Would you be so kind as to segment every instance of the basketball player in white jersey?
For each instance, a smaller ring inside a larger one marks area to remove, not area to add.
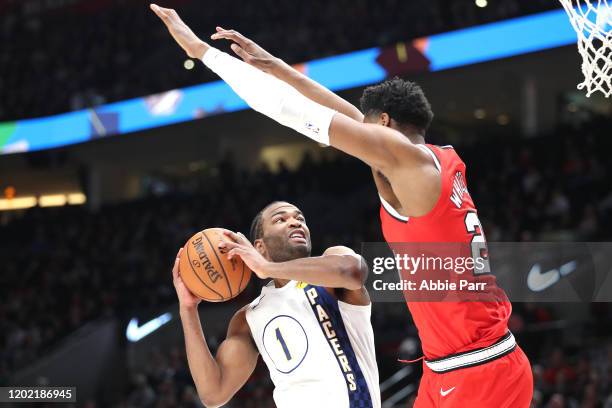
[[[244,385],[254,370],[260,353],[268,368],[275,387],[274,398],[277,408],[326,408],[381,407],[379,379],[374,346],[373,330],[370,322],[371,304],[364,282],[367,274],[367,264],[348,247],[329,247],[321,257],[310,257],[311,248],[310,233],[303,214],[297,207],[286,202],[274,202],[263,209],[255,218],[251,227],[251,242],[242,235],[227,231],[228,240],[219,243],[219,249],[229,257],[240,257],[258,277],[272,279],[253,302],[239,310],[230,321],[226,337],[214,358],[206,344],[197,309],[200,300],[187,289],[180,277],[178,254],[173,270],[174,283],[179,300],[189,366],[200,398],[207,407],[224,405]]]

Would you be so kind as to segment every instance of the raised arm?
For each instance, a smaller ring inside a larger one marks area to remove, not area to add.
[[[238,255],[257,276],[263,279],[277,279],[303,281],[314,285],[332,288],[341,288],[349,290],[358,290],[362,288],[368,273],[367,263],[350,248],[339,246],[328,248],[321,257],[315,257],[299,258],[284,262],[274,262],[266,260],[253,246],[243,234],[225,230],[224,234],[232,241],[225,241],[219,244],[220,249],[228,254],[228,259]]]
[[[285,82],[294,88],[303,95],[313,101],[345,115],[359,122],[363,122],[363,115],[357,107],[310,78],[280,59],[275,57],[253,41],[238,32],[217,27],[217,32],[210,37],[214,40],[226,39],[233,42],[231,48],[243,61]]]
[[[258,352],[250,336],[250,331],[246,320],[244,308],[238,311],[233,317],[229,325],[226,338],[221,344],[214,358],[210,352],[203,332],[197,308],[200,300],[187,289],[180,276],[179,265],[180,251],[173,269],[173,281],[179,300],[181,321],[184,333],[186,350],[189,367],[200,399],[206,407],[216,407],[221,406],[228,402],[233,396],[246,382],[254,370],[257,362]]]
[[[382,172],[397,189],[396,194],[403,208],[410,208],[412,216],[423,215],[433,208],[438,196],[440,187],[440,178],[429,155],[412,143],[400,133],[390,128],[377,125],[361,123],[343,114],[310,100],[286,83],[210,46],[201,40],[187,27],[173,10],[160,8],[153,5],[152,8],[165,24],[173,37],[190,56],[201,57],[203,62],[216,73],[243,99],[255,110],[294,130],[320,143],[331,145],[359,159]]]

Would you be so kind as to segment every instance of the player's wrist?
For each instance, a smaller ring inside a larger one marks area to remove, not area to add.
[[[191,47],[191,51],[189,56],[192,58],[196,58],[201,60],[209,49],[212,48],[206,42],[199,40]]]
[[[259,278],[264,279],[275,278],[273,268],[274,270],[274,263],[264,259],[259,263],[254,271]]]
[[[179,302],[179,312],[181,316],[192,315],[193,313],[197,313],[199,302]]]
[[[277,57],[271,57],[269,68],[268,72],[272,75],[279,79],[283,80],[289,75],[290,75],[293,68],[281,59]]]

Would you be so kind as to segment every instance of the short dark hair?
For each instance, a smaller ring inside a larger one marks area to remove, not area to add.
[[[401,125],[411,125],[425,132],[429,127],[433,119],[434,114],[428,101],[421,87],[417,84],[413,82],[394,77],[377,85],[367,87],[364,91],[360,101],[362,113],[366,116],[373,114],[387,113],[393,119]]]
[[[263,212],[272,205],[283,201],[273,201],[260,210],[254,218],[251,223],[250,232],[250,239],[253,244],[254,241],[263,237]]]

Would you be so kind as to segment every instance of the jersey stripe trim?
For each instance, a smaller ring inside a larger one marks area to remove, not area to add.
[[[416,146],[420,148],[429,154],[430,154],[439,172],[440,171],[441,172],[442,171],[440,162],[439,161],[436,155],[428,146],[421,144],[417,144]]]
[[[403,216],[396,210],[379,194],[380,199],[383,207],[387,212],[390,215],[394,218],[402,222],[407,222],[409,219],[409,217]]]
[[[373,408],[372,397],[367,383],[357,359],[344,324],[337,300],[323,287],[308,285],[303,290],[312,308],[316,320],[319,324],[323,335],[326,339],[333,355],[335,356],[342,374],[345,379],[346,383],[350,408]]]
[[[508,354],[516,348],[516,342],[514,337],[510,331],[503,337],[493,345],[480,349],[466,352],[435,360],[425,360],[425,364],[435,373],[443,373],[462,368],[470,367],[486,363]]]

